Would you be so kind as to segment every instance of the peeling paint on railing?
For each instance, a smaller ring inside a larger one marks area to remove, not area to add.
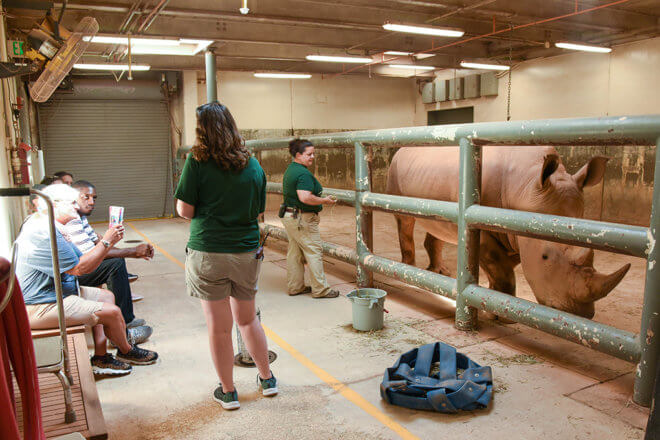
[[[506,318],[600,351],[630,362],[638,362],[641,354],[639,342],[635,334],[535,303],[500,292],[475,285],[471,285],[466,288],[465,294],[470,305]]]

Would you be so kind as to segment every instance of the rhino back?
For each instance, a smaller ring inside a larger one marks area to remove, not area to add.
[[[396,152],[389,167],[387,193],[398,195],[456,202],[458,198],[459,180],[459,147],[404,147]],[[482,194],[482,205],[497,207],[511,207],[512,199],[523,196],[525,188],[537,181],[545,154],[556,153],[553,147],[483,147]]]

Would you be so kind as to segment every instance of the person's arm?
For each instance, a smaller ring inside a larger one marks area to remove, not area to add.
[[[335,204],[336,200],[331,198],[330,196],[326,197],[319,197],[315,195],[310,191],[297,189],[296,192],[299,199],[302,203],[313,206],[316,205],[330,204]]]
[[[296,194],[299,200],[304,204],[312,206],[337,203],[335,199],[328,197],[320,197],[315,195],[312,191],[315,191],[318,184],[313,176],[308,173],[306,173],[299,176],[296,185]]]
[[[189,220],[193,218],[195,213],[195,206],[187,203],[181,200],[177,200],[176,208],[178,215],[184,218]]]
[[[114,247],[110,248],[105,258],[142,258],[146,260],[150,260],[154,255],[154,247],[150,244],[141,244],[135,247],[125,248],[116,248]]]
[[[65,272],[71,275],[80,276],[92,272],[98,267],[105,258],[110,248],[104,245],[103,241],[109,242],[111,247],[123,238],[124,230],[123,226],[117,225],[111,228],[107,231],[99,242],[95,245],[93,249],[80,257],[78,264]]]
[[[198,201],[198,183],[197,172],[198,164],[191,155],[189,155],[182,171],[174,196],[177,201],[176,204],[176,210],[178,215],[186,219],[192,219],[195,214],[195,207]]]

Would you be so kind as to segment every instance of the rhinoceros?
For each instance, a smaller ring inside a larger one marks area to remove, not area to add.
[[[594,250],[510,234],[490,232],[481,230],[479,266],[487,273],[490,288],[515,296],[516,283],[514,269],[520,262],[525,276],[539,303],[591,319],[595,312],[594,302],[606,296],[621,280],[630,268],[630,263],[609,275],[598,273],[593,266]],[[602,180],[608,158],[595,156],[574,175],[568,173],[554,147],[483,147],[481,204],[486,206],[582,218],[584,209],[584,187],[595,185]],[[393,157],[388,173],[387,194],[456,202],[458,198],[459,176],[459,149],[448,147],[409,147],[400,149]],[[415,251],[413,237],[414,226],[417,221],[427,232],[424,244],[430,258],[429,270],[448,275],[449,271],[442,264],[442,248],[444,242],[457,244],[457,226],[450,222],[415,218],[398,214],[396,218],[403,263],[415,265]]]

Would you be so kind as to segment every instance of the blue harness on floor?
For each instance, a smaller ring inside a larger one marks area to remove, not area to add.
[[[490,367],[482,367],[451,346],[441,342],[437,342],[416,348],[402,355],[393,366],[385,371],[380,390],[382,398],[390,404],[421,410],[431,410],[446,413],[455,413],[459,410],[474,410],[488,407],[492,394],[492,373]],[[439,368],[437,372],[431,373],[433,367]]]

